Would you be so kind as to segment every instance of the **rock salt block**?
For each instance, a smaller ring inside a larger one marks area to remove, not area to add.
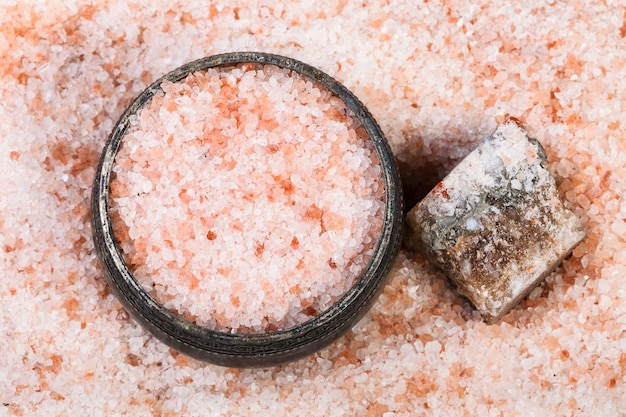
[[[567,257],[585,235],[581,222],[572,211],[565,208],[559,197],[554,179],[546,167],[547,163],[546,153],[538,141],[528,137],[524,128],[517,120],[510,118],[489,136],[448,175],[416,206],[407,215],[406,243],[410,248],[421,251],[429,261],[444,272],[456,285],[459,291],[470,300],[488,323],[494,323],[507,313]]]

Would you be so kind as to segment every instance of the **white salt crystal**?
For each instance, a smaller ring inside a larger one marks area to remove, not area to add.
[[[511,183],[511,188],[515,190],[522,190],[522,185],[520,181],[517,179],[515,178],[511,180],[510,185]]]
[[[466,221],[465,225],[467,229],[472,231],[476,230],[480,230],[482,227],[481,223],[475,218],[471,217],[466,220]]]

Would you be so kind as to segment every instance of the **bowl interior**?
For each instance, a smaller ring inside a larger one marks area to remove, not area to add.
[[[402,189],[395,160],[382,131],[365,107],[354,95],[336,80],[315,68],[296,60],[276,55],[253,52],[239,52],[208,57],[184,65],[167,74],[152,84],[132,103],[119,120],[108,139],[100,159],[92,195],[92,220],[97,252],[103,266],[107,280],[113,291],[132,316],[156,336],[175,349],[199,359],[227,366],[265,366],[287,361],[309,354],[328,344],[349,329],[367,310],[382,287],[400,244],[403,213]],[[245,334],[217,332],[185,320],[162,306],[141,287],[129,268],[114,236],[110,214],[110,181],[115,158],[130,124],[130,118],[134,115],[159,92],[164,81],[177,82],[194,72],[216,67],[231,66],[243,63],[269,64],[288,69],[312,79],[341,99],[359,120],[373,144],[381,164],[385,198],[384,218],[382,231],[368,265],[352,287],[328,309],[308,321],[289,329],[259,334]]]

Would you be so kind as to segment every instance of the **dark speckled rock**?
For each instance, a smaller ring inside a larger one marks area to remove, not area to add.
[[[408,214],[407,245],[420,251],[455,283],[461,293],[471,301],[488,323],[494,323],[507,313],[559,264],[585,236],[580,220],[572,212],[565,208],[559,198],[554,179],[546,168],[546,154],[539,142],[529,138],[520,123],[514,119],[509,119],[487,138],[470,154],[417,205]]]

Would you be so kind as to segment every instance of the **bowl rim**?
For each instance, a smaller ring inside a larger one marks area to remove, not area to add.
[[[97,168],[91,196],[92,220],[92,232],[97,256],[103,268],[105,277],[112,291],[132,317],[151,333],[170,347],[197,359],[220,365],[234,367],[258,367],[271,366],[300,358],[323,348],[342,335],[365,314],[382,288],[400,246],[404,213],[402,189],[399,173],[392,151],[380,127],[366,108],[353,93],[335,79],[316,68],[297,60],[280,55],[258,52],[232,52],[210,56],[187,63],[162,76],[145,89],[124,112],[115,125],[104,146]],[[383,227],[370,262],[351,288],[328,309],[308,321],[287,329],[268,333],[242,334],[214,331],[187,321],[164,307],[145,291],[133,275],[125,261],[114,235],[109,210],[110,181],[115,158],[130,123],[130,119],[160,90],[163,81],[178,82],[191,73],[217,67],[227,67],[246,63],[275,65],[281,68],[292,70],[317,82],[337,96],[348,106],[364,127],[377,152],[381,164],[385,194],[385,206]]]

